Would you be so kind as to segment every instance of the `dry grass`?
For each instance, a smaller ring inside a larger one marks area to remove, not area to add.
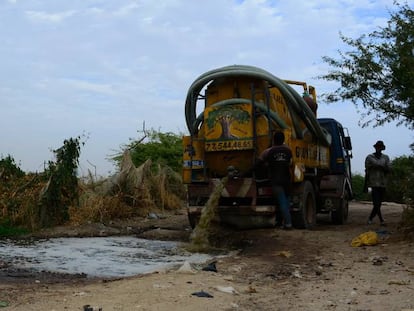
[[[47,182],[41,180],[37,174],[29,174],[22,177],[10,180],[6,183],[0,183],[0,211],[1,209],[0,219],[9,221],[12,224],[16,226],[23,226],[30,230],[36,230],[39,226],[39,194]]]
[[[95,179],[91,173],[78,181],[79,202],[73,202],[72,206],[68,206],[69,222],[73,224],[82,224],[90,222],[107,222],[114,219],[121,219],[146,216],[151,212],[181,209],[185,192],[179,175],[168,168],[159,166],[154,172],[150,159],[138,168],[133,165],[128,152],[126,151],[120,172],[116,175],[106,179]],[[41,193],[47,182],[42,174],[27,174],[27,175],[0,183],[0,221],[9,223],[14,226],[22,226],[29,230],[34,231],[40,228]]]
[[[91,174],[80,182],[80,201],[78,207],[71,207],[69,211],[71,223],[78,224],[89,222],[106,222],[112,219],[124,219],[139,216],[145,216],[152,212],[179,209],[182,207],[184,191],[180,176],[167,167],[160,167],[154,172],[151,168],[151,160],[146,162],[138,168],[133,165],[128,153],[125,152],[120,172],[118,174],[107,179],[95,180]]]

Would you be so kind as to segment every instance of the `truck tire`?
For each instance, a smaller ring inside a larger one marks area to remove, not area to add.
[[[342,225],[346,223],[348,218],[348,209],[349,211],[348,202],[349,204],[348,197],[348,193],[346,193],[342,199],[338,200],[337,207],[336,205],[336,210],[331,212],[331,219],[334,224],[338,225]]]
[[[309,229],[316,224],[316,205],[314,189],[310,181],[304,181],[303,185],[301,189],[301,195],[300,210],[292,213],[292,220],[294,228],[305,229]]]

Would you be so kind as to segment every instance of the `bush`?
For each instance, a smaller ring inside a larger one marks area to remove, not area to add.
[[[9,219],[3,219],[0,223],[0,236],[6,236],[6,237],[23,235],[24,234],[28,233],[28,230],[20,227],[14,226]]]
[[[42,228],[61,224],[69,220],[69,207],[72,205],[79,206],[78,180],[76,175],[79,162],[80,150],[80,137],[64,140],[63,146],[53,151],[56,157],[56,162],[49,161],[48,169],[44,172],[48,178],[48,182],[42,190],[39,201],[40,209],[40,217],[39,221]]]
[[[390,201],[404,204],[408,204],[413,201],[414,195],[414,156],[402,156],[401,157],[395,158],[392,162],[392,169],[388,180],[387,195],[387,200]]]
[[[6,182],[13,178],[19,178],[24,176],[25,174],[16,164],[14,158],[9,155],[4,158],[0,158],[0,179],[2,182]]]

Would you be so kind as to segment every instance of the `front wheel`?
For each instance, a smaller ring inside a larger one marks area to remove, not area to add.
[[[314,189],[310,181],[305,181],[301,187],[300,200],[299,206],[300,206],[299,210],[292,213],[292,217],[293,227],[303,229],[308,229],[312,227],[316,224],[316,205]]]

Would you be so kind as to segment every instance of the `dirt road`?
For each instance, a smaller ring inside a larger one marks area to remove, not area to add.
[[[363,203],[351,203],[349,224],[335,227],[322,217],[314,230],[294,230],[266,229],[231,232],[225,232],[219,242],[236,251],[227,257],[216,259],[217,272],[203,271],[198,267],[192,267],[192,271],[170,271],[116,280],[94,280],[71,278],[64,280],[58,278],[28,278],[18,281],[0,277],[0,309],[3,304],[5,310],[88,310],[85,306],[90,304],[90,310],[169,310],[311,310],[350,310],[361,311],[394,310],[399,311],[414,310],[414,250],[412,242],[402,240],[397,231],[397,226],[401,216],[402,206],[394,204],[384,204],[383,213],[387,222],[387,227],[365,224],[371,206]],[[161,227],[176,230],[144,230],[141,236],[176,238],[184,240],[188,239],[187,221],[185,215],[179,215],[165,221]],[[352,239],[369,230],[377,231],[381,242],[374,246],[350,247]],[[212,297],[198,297],[207,293]]]

